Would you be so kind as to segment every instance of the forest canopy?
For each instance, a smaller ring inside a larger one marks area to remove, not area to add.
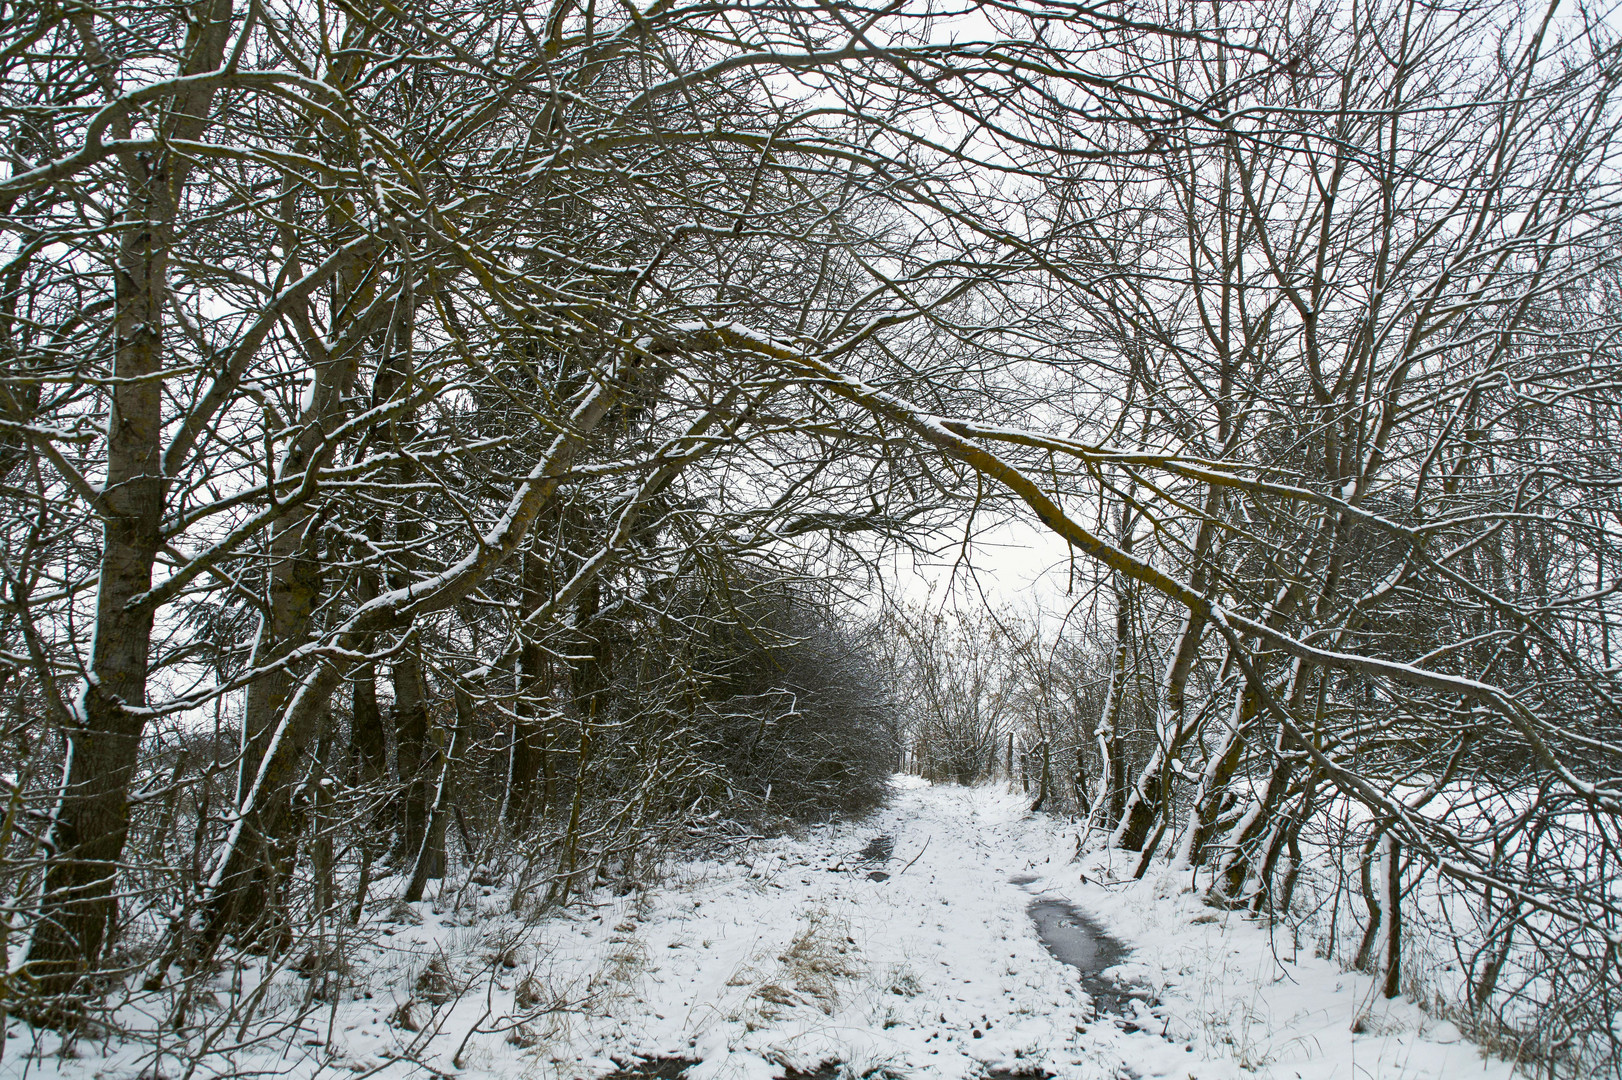
[[[1570,1004],[1560,1021],[1612,1061],[1622,915],[1615,886],[1622,801],[1621,398],[1617,95],[1622,53],[1606,19],[1583,8],[1489,0],[780,3],[196,2],[0,6],[0,688],[4,709],[6,990],[14,1016],[72,1027],[114,993],[175,994],[233,950],[282,951],[358,919],[383,876],[410,900],[450,869],[507,865],[542,902],[562,903],[705,828],[870,807],[902,759],[969,781],[1024,759],[1051,810],[1072,809],[1121,848],[1208,869],[1212,902],[1262,913],[1290,908],[1301,843],[1336,813],[1371,916],[1356,963],[1370,965],[1381,914],[1374,878],[1430,882],[1476,930],[1468,1008],[1492,1011],[1512,939],[1548,962],[1514,993]],[[977,522],[1013,517],[1053,532],[1069,548],[1072,613],[1055,640],[984,656],[927,621],[877,627],[851,602],[896,550],[949,554]]]

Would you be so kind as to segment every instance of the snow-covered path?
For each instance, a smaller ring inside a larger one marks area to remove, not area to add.
[[[1075,864],[1075,827],[1026,811],[1027,799],[999,788],[907,787],[882,811],[863,821],[764,844],[737,864],[690,864],[667,886],[589,919],[554,928],[551,956],[623,969],[624,990],[591,1020],[570,1022],[542,1059],[559,1075],[583,1075],[634,1055],[696,1058],[691,1080],[763,1079],[837,1060],[842,1075],[959,1078],[997,1073],[1073,1077],[1226,1077],[1377,1078],[1508,1077],[1511,1072],[1408,1004],[1370,998],[1370,980],[1298,952],[1288,935],[1202,906],[1179,875],[1115,883],[1107,852]],[[1068,899],[1137,950],[1118,971],[1159,1003],[1128,1024],[1095,1014],[1076,974],[1046,953],[1025,910],[1035,892]],[[880,835],[895,842],[885,881],[871,880],[860,852]],[[1349,1030],[1359,1006],[1373,1010],[1359,1036]],[[1014,875],[1038,877],[1024,888],[1009,882]]]
[[[1372,998],[1371,981],[1299,952],[1288,933],[1202,907],[1180,874],[1116,882],[1107,851],[1074,863],[1076,826],[1026,811],[1027,799],[999,788],[930,787],[904,782],[889,806],[864,820],[740,847],[734,859],[680,864],[658,887],[525,925],[504,889],[448,885],[444,902],[395,907],[376,946],[363,947],[341,1001],[307,1008],[295,1036],[208,1058],[193,1076],[266,1071],[285,1076],[598,1078],[640,1059],[676,1057],[695,1061],[689,1080],[764,1080],[827,1068],[820,1076],[953,1078],[1013,1076],[1422,1080],[1474,1076],[1506,1080],[1511,1072],[1409,1004]],[[1025,909],[1037,894],[1068,900],[1136,950],[1117,971],[1146,991],[1132,1023],[1095,1014],[1076,973],[1047,954]],[[89,1078],[152,1075],[150,1048],[81,1045],[72,1061],[10,1043],[0,1076]],[[295,972],[282,972],[265,1001],[266,1013],[309,996]],[[882,864],[862,855],[876,837],[890,837],[894,852]],[[1349,1030],[1359,1008],[1370,1010],[1359,1036]],[[172,1058],[156,1071],[178,1076]]]

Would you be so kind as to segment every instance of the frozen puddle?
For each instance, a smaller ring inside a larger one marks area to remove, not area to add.
[[[1103,974],[1131,954],[1131,948],[1108,933],[1068,902],[1040,895],[1027,908],[1042,943],[1054,958],[1076,969],[1080,975],[1083,988],[1092,1000],[1097,1014],[1112,1013],[1126,1018],[1134,1015],[1129,1002],[1142,999],[1142,992]],[[1027,887],[1041,879],[1028,875],[1019,875],[1009,880],[1013,884]]]

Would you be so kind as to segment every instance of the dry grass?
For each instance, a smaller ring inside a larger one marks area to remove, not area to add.
[[[841,984],[862,974],[856,946],[847,922],[822,908],[813,908],[806,912],[805,923],[778,957],[779,967],[772,978],[755,989],[755,995],[766,1002],[780,1006],[811,1005],[830,1015],[838,1005]]]

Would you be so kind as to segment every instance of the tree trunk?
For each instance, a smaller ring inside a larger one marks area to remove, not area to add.
[[[1375,959],[1375,947],[1378,941],[1383,921],[1382,891],[1375,886],[1373,870],[1377,850],[1383,841],[1386,827],[1382,824],[1365,844],[1359,863],[1360,885],[1369,914],[1369,922],[1362,937],[1352,965],[1355,970],[1372,972],[1371,966]]]
[[[392,671],[395,699],[392,714],[396,745],[396,760],[403,796],[399,806],[399,857],[411,858],[421,846],[426,830],[429,800],[427,771],[430,761],[428,710],[420,660],[408,649],[396,659]]]
[[[167,489],[162,460],[165,296],[172,227],[190,163],[180,157],[126,153],[119,158],[129,198],[117,257],[112,375],[106,443],[107,469],[99,510],[103,525],[95,627],[87,677],[66,732],[62,779],[44,839],[47,863],[38,916],[27,950],[27,971],[43,994],[56,999],[49,1021],[69,1020],[83,977],[95,969],[116,914],[115,884],[129,826],[128,790],[139,758],[154,608],[135,600],[150,589]],[[213,70],[221,62],[231,23],[231,0],[207,0],[192,7],[181,76]],[[160,126],[180,139],[196,139],[207,128],[213,89],[194,89],[176,95]],[[72,17],[89,54],[101,53],[89,14]],[[114,122],[114,134],[129,139],[127,119]]]
[[[1262,860],[1257,858],[1258,841],[1265,831],[1274,824],[1277,812],[1291,789],[1296,771],[1296,759],[1284,755],[1281,744],[1275,750],[1275,759],[1259,802],[1237,830],[1231,843],[1225,846],[1226,852],[1210,894],[1212,900],[1227,906],[1243,905],[1249,901],[1245,886],[1258,872]],[[1281,732],[1278,742],[1282,744],[1283,736]]]
[[[518,682],[514,713],[511,756],[511,785],[507,807],[507,825],[514,834],[521,836],[528,832],[535,817],[545,817],[551,795],[550,763],[545,743],[545,706],[542,701],[547,692],[548,659],[538,642],[525,638],[518,649]],[[541,606],[551,594],[548,584],[549,568],[542,555],[532,547],[523,554],[520,573],[522,611],[525,615]],[[545,776],[545,782],[537,786],[537,777]]]
[[[1388,832],[1385,839],[1384,872],[1386,919],[1383,994],[1388,1000],[1397,997],[1401,991],[1401,948],[1402,932],[1401,909],[1401,845],[1394,833]]]
[[[454,688],[455,724],[446,746],[442,727],[437,730],[436,745],[440,750],[437,782],[427,830],[414,863],[412,875],[403,896],[407,902],[421,901],[428,879],[443,878],[446,871],[446,823],[455,795],[457,763],[471,735],[473,715],[473,699],[463,686]]]
[[[211,944],[228,925],[252,934],[281,922],[270,907],[285,883],[264,876],[288,865],[295,839],[292,834],[296,817],[290,810],[297,778],[293,767],[277,769],[274,776],[263,773],[275,734],[280,731],[294,766],[320,732],[313,730],[283,730],[281,722],[297,679],[297,669],[282,664],[292,651],[310,638],[324,589],[324,553],[317,527],[320,518],[314,506],[299,506],[274,522],[271,531],[267,617],[262,618],[253,656],[255,666],[279,665],[249,685],[245,703],[237,794],[238,806],[249,806],[249,795],[258,783],[262,792],[248,812],[226,890],[215,909],[216,919],[225,921],[210,933]],[[342,420],[357,372],[359,350],[351,349],[341,355],[318,354],[309,406],[301,417],[301,428],[278,467],[278,475],[287,480],[331,462],[337,447],[325,435]]]
[[[1125,610],[1126,594],[1124,589],[1118,591],[1117,639],[1107,695],[1095,733],[1102,765],[1096,809],[1101,816],[1100,824],[1105,828],[1113,830],[1119,822],[1125,806],[1124,748],[1118,722],[1127,679],[1129,616]]]
[[[1162,739],[1135,784],[1112,842],[1115,847],[1134,851],[1143,849],[1152,827],[1166,814],[1173,774],[1170,767],[1178,757],[1194,728],[1186,722],[1186,690],[1205,629],[1205,618],[1191,610],[1185,614],[1174,655],[1166,669],[1163,710],[1156,728]],[[1203,594],[1207,587],[1206,560],[1216,535],[1215,521],[1223,500],[1220,487],[1208,487],[1205,509],[1190,557],[1194,567],[1189,588]],[[1164,831],[1158,829],[1156,843]],[[1146,870],[1147,860],[1140,863]]]
[[[1182,846],[1174,865],[1187,868],[1197,867],[1203,862],[1207,847],[1216,833],[1228,785],[1241,759],[1247,730],[1255,714],[1256,702],[1248,687],[1242,683],[1234,689],[1234,703],[1228,729],[1209,759],[1194,798]]]
[[[1051,780],[1051,757],[1049,744],[1044,741],[1040,746],[1041,760],[1041,767],[1039,781],[1039,793],[1031,808],[1032,812],[1042,811],[1049,797]]]
[[[351,757],[350,766],[354,783],[358,786],[372,786],[387,778],[387,751],[382,716],[376,693],[376,665],[365,661],[358,667],[353,679],[351,723]]]

